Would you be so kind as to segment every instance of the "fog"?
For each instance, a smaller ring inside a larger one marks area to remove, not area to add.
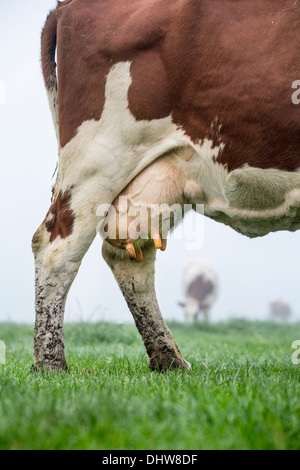
[[[0,123],[1,135],[0,144],[1,166],[0,194],[1,214],[0,322],[6,321],[34,323],[34,268],[31,250],[31,237],[43,219],[50,205],[52,178],[57,162],[57,144],[40,69],[40,32],[48,12],[56,3],[51,0],[15,0],[2,3],[0,19],[1,58],[0,65]],[[185,316],[177,301],[183,300],[182,281],[182,269],[186,263],[195,259],[204,259],[210,262],[217,272],[220,286],[218,299],[212,310],[212,320],[217,321],[235,317],[264,320],[267,316],[269,303],[275,299],[280,298],[290,303],[293,313],[293,320],[300,320],[299,297],[299,250],[300,234],[278,232],[259,239],[249,239],[222,225],[200,216],[204,232],[198,235],[199,249],[189,249],[187,237],[191,235],[196,222],[195,215],[184,222],[185,239],[170,239],[165,253],[158,252],[156,271],[156,285],[159,302],[165,319],[183,321]],[[123,322],[132,321],[130,313],[109,269],[101,258],[101,239],[97,238],[85,258],[79,273],[70,291],[66,309],[66,321],[104,321]]]

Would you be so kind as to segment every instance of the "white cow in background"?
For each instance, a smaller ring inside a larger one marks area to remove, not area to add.
[[[211,307],[217,296],[217,286],[218,286],[216,273],[210,265],[206,262],[201,260],[190,262],[184,269],[183,274],[183,286],[186,302],[179,303],[185,308],[186,321],[190,323],[196,320],[201,312],[204,316],[205,321],[209,321]]]
[[[291,316],[291,309],[289,304],[284,301],[280,299],[276,299],[270,303],[270,311],[269,316],[272,321],[283,324],[288,322]]]

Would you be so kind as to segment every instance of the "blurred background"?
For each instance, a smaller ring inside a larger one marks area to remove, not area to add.
[[[0,191],[1,228],[0,235],[0,322],[34,323],[34,269],[31,251],[31,238],[49,208],[53,175],[57,161],[57,144],[40,68],[40,34],[48,11],[55,6],[55,0],[15,0],[2,3],[0,19],[0,42],[1,46],[0,75],[0,154],[1,158]],[[201,231],[194,241],[197,246],[190,250],[187,239],[170,239],[165,253],[158,252],[156,271],[156,284],[159,303],[166,320],[184,321],[184,310],[178,303],[184,300],[183,281],[183,270],[187,263],[203,258],[213,266],[218,278],[218,295],[211,309],[211,321],[221,321],[235,317],[257,320],[269,319],[271,301],[280,299],[288,304],[291,312],[289,321],[300,321],[299,258],[300,233],[288,233],[278,232],[259,239],[250,240],[229,228],[195,214],[186,218],[182,232],[187,236],[193,233],[200,219]],[[131,316],[111,273],[101,257],[101,241],[98,237],[87,254],[69,295],[66,310],[66,321],[94,321],[131,322]]]

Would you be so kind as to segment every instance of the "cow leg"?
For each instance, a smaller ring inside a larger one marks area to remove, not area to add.
[[[184,360],[175,342],[171,333],[167,327],[161,314],[157,301],[154,284],[154,267],[156,255],[156,249],[152,243],[143,248],[144,260],[141,262],[131,261],[126,254],[104,242],[102,252],[104,259],[111,269],[128,305],[145,345],[147,353],[150,359],[149,365],[152,370],[167,370],[177,368],[190,369],[189,363]]]
[[[36,298],[35,302],[36,308],[34,351],[34,363],[33,370],[54,371],[68,370],[65,354],[63,327],[65,304],[68,292],[77,273],[83,257],[96,235],[96,221],[82,216],[80,211],[74,215],[74,224],[68,235],[63,228],[63,218],[66,212],[60,217],[57,213],[51,223],[51,209],[46,218],[33,237],[32,245],[35,261],[35,291]],[[59,220],[60,227],[56,227],[60,234],[56,238],[52,239],[55,220]]]
[[[188,297],[185,308],[186,314],[186,319],[187,323],[193,323],[197,318],[199,311],[199,304],[197,300],[192,297]]]
[[[210,314],[209,309],[209,307],[202,307],[202,309],[204,317],[204,321],[207,323],[209,323]]]

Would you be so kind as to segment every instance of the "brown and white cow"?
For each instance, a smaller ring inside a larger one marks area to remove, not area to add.
[[[276,230],[297,230],[300,226],[300,114],[295,87],[300,77],[300,1],[293,0],[66,0],[49,14],[42,35],[42,68],[59,142],[59,167],[51,205],[45,219],[33,237],[36,275],[35,369],[52,370],[67,369],[64,349],[63,322],[66,297],[84,255],[94,239],[99,222],[96,209],[103,204],[118,206],[118,197],[123,194],[133,196],[130,200],[149,207],[153,201],[184,204],[204,204],[204,214],[250,237],[261,236]],[[144,341],[152,369],[189,368],[164,322],[157,303],[154,286],[154,266],[157,247],[165,250],[165,241],[150,231],[148,236],[156,241],[108,240],[103,243],[103,255],[118,282]]]
[[[185,310],[185,317],[187,322],[191,323],[196,320],[201,314],[207,323],[210,319],[210,314],[211,308],[217,297],[218,287],[218,282],[216,273],[210,264],[202,260],[195,260],[186,265],[183,271],[183,287],[185,298],[185,302],[181,302],[180,304]]]
[[[277,299],[270,302],[269,309],[269,320],[273,321],[277,323],[284,324],[289,322],[292,313],[290,305],[287,302],[280,299]]]

